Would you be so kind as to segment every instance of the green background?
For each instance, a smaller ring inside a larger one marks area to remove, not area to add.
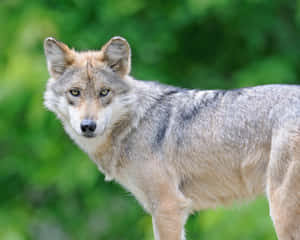
[[[85,0],[35,0],[0,0],[0,191],[0,240],[41,239],[45,240],[98,239],[122,240],[153,239],[151,219],[136,202],[132,196],[115,183],[105,182],[103,176],[85,154],[80,151],[66,135],[60,123],[55,116],[44,108],[42,98],[48,76],[42,45],[45,36],[53,36],[79,50],[98,49],[113,36],[119,35],[128,39],[132,48],[132,75],[138,79],[153,80],[184,87],[210,89],[217,88],[226,89],[270,83],[300,83],[300,53],[299,49],[300,29],[300,1],[292,0],[153,0],[111,0],[107,1]],[[244,239],[269,240],[276,238],[268,212],[266,199],[262,197],[255,201],[242,205],[205,211],[191,216],[187,224],[187,239]]]

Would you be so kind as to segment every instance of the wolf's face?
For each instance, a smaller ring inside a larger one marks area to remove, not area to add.
[[[45,104],[50,111],[54,111],[63,122],[67,129],[71,128],[77,135],[89,138],[102,135],[125,114],[128,101],[127,93],[131,90],[125,79],[130,70],[130,47],[125,39],[118,37],[114,37],[99,51],[77,52],[69,48],[64,44],[52,38],[47,38],[44,43],[45,53],[47,59],[48,69],[51,76],[49,80],[45,94]]]

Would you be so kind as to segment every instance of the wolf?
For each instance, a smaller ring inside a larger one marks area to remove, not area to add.
[[[44,96],[44,103],[47,108],[55,113],[61,121],[66,131],[79,147],[88,154],[108,180],[115,180],[133,194],[146,211],[152,215],[155,240],[185,240],[184,225],[189,215],[194,212],[245,199],[251,199],[260,194],[266,194],[269,203],[270,213],[279,240],[300,240],[300,85],[267,85],[229,90],[207,90],[185,89],[161,84],[154,82],[137,80],[130,76],[131,64],[131,50],[127,40],[121,37],[113,37],[100,50],[80,52],[70,48],[65,44],[51,37],[44,40],[44,48],[50,77],[47,84]]]

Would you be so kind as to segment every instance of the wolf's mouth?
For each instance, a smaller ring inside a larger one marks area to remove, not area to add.
[[[82,134],[83,136],[88,138],[92,138],[96,136],[96,134],[92,133],[88,132],[90,133],[84,133]]]

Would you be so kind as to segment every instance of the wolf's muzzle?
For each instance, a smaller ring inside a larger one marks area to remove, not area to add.
[[[94,131],[95,131],[97,126],[95,121],[87,119],[84,119],[81,123],[80,125],[81,129],[82,132],[84,136],[89,137],[93,137],[94,135]]]

